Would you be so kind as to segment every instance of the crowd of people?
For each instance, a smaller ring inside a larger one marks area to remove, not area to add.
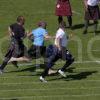
[[[2,74],[7,64],[11,62],[13,65],[17,66],[17,62],[22,61],[28,62],[32,60],[34,58],[36,59],[41,57],[41,55],[44,59],[44,70],[41,75],[39,79],[43,82],[47,82],[45,78],[48,74],[49,70],[51,70],[55,62],[59,59],[61,59],[65,61],[65,63],[63,67],[62,67],[57,71],[51,71],[54,73],[58,72],[61,76],[66,77],[65,70],[74,62],[74,58],[70,52],[66,49],[68,41],[67,35],[65,30],[68,28],[72,29],[73,25],[72,24],[72,12],[71,5],[69,0],[57,0],[56,9],[55,14],[56,12],[56,16],[58,16],[58,29],[55,35],[56,36],[51,36],[48,32],[46,28],[47,27],[47,23],[45,21],[41,21],[38,23],[38,27],[30,32],[26,32],[24,27],[25,21],[25,20],[24,16],[18,16],[16,21],[18,21],[15,23],[10,25],[8,29],[11,40],[10,45],[8,49],[4,59],[1,65],[0,66],[0,74]],[[82,0],[84,1],[85,13],[85,22],[83,34],[85,34],[87,33],[87,29],[89,24],[89,20],[93,20],[94,22],[94,33],[97,34],[97,31],[98,19],[100,19],[99,5],[98,7],[98,5],[100,0]],[[28,50],[26,47],[23,42],[23,40],[25,37],[29,37],[28,38],[32,37],[32,45]],[[54,39],[54,44],[48,45],[46,48],[44,45],[44,40],[52,40],[50,39]],[[69,26],[67,26],[65,21],[63,19],[64,16],[67,17]]]

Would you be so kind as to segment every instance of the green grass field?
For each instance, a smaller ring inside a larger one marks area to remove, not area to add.
[[[33,74],[35,73],[34,69],[35,69],[34,63],[35,65],[35,59],[31,64],[29,63],[24,63],[20,64],[19,69],[15,68],[12,64],[8,64],[3,75],[0,75],[0,100],[100,100],[100,45],[100,35],[95,36],[93,32],[93,26],[89,26],[89,32],[86,36],[82,34],[83,29],[84,17],[84,9],[82,0],[70,0],[71,2],[72,7],[73,11],[73,22],[74,30],[67,29],[67,33],[69,34],[73,33],[73,37],[70,40],[68,45],[68,49],[71,51],[75,58],[75,63],[69,67],[71,68],[66,71],[67,77],[68,78],[63,78],[58,74],[54,76],[50,76],[46,77],[48,83],[42,83],[39,81],[39,77],[41,73],[42,72],[37,72],[37,74]],[[25,16],[26,20],[25,26],[26,30],[30,30],[36,28],[36,23],[41,20],[45,20],[48,24],[47,28],[50,34],[54,35],[57,29],[58,24],[57,23],[57,18],[55,15],[55,1],[57,0],[0,0],[0,64],[2,61],[5,53],[9,43],[9,36],[7,33],[7,29],[9,25],[15,22],[17,16],[21,15]],[[63,62],[59,60],[54,67],[55,68],[57,69],[63,66],[64,62]],[[28,48],[30,44],[30,42],[26,37],[25,42]],[[51,41],[46,41],[46,45],[47,45],[53,42]],[[41,58],[40,60],[39,58],[38,63],[43,62]],[[98,30],[100,30],[100,26],[99,25]],[[66,18],[64,18],[66,22]]]

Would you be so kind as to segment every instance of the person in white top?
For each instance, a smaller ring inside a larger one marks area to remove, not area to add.
[[[71,55],[67,49],[66,51],[67,42],[68,44],[68,39],[66,35],[65,30],[66,25],[65,22],[62,21],[59,26],[59,29],[57,30],[55,40],[54,45],[49,45],[46,50],[46,55],[45,64],[46,66],[44,71],[41,75],[40,77],[40,81],[44,82],[48,82],[45,80],[45,78],[47,75],[49,69],[53,67],[54,63],[59,59],[61,59],[65,61],[66,61],[66,62],[63,67],[58,70],[58,73],[62,75],[64,77],[66,77],[66,75],[64,71],[65,71],[67,67],[69,67],[74,61],[74,57],[73,59],[72,53]]]
[[[65,31],[61,28],[59,28],[56,34],[55,43],[56,46],[59,45],[62,47],[66,47],[67,45],[68,40],[67,39]],[[60,39],[59,44],[58,43],[58,39]]]
[[[100,19],[100,13],[98,3],[99,5],[100,0],[84,0],[85,10],[85,27],[83,33],[83,34],[87,34],[87,30],[89,25],[89,20],[93,20],[94,24],[94,32],[96,36],[97,32],[98,19]]]
[[[100,0],[87,0],[87,4],[91,6],[95,6],[99,4],[98,3],[100,2]]]

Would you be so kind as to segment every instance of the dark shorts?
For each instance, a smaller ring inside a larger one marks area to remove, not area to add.
[[[17,58],[20,57],[28,55],[27,54],[27,50],[24,44],[23,43],[19,43],[14,41],[15,42],[11,41],[9,48],[5,57],[10,57],[8,58],[13,57]]]
[[[100,15],[99,6],[88,6],[88,11],[85,11],[85,20],[96,20],[100,19]]]
[[[44,46],[38,46],[32,45],[28,51],[29,58],[30,57],[34,59],[39,58],[45,55],[46,47]]]
[[[73,58],[72,54],[67,50],[61,51],[58,50],[58,48],[52,45],[49,45],[46,50],[46,55],[45,62],[47,66],[48,68],[49,66],[49,68],[53,66],[55,62],[59,59],[61,59],[65,61],[72,60]]]

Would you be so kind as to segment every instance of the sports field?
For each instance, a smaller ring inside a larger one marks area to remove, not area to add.
[[[84,16],[84,9],[82,0],[70,0],[71,2],[72,7],[73,11],[73,30],[68,29],[66,34],[72,34],[72,36],[69,41],[68,48],[71,51],[75,58],[75,63],[72,65],[70,67],[66,72],[67,76],[67,78],[63,78],[58,74],[54,76],[50,76],[46,77],[48,83],[42,83],[39,81],[39,77],[42,71],[42,70],[36,73],[35,71],[35,67],[34,65],[36,61],[34,60],[30,63],[19,63],[19,67],[18,69],[11,64],[8,64],[3,75],[0,75],[0,100],[100,100],[100,35],[95,36],[93,32],[92,33],[93,29],[92,23],[89,28],[89,33],[85,35],[82,34],[83,30]],[[4,55],[9,44],[9,36],[7,33],[7,29],[9,25],[15,22],[17,16],[21,15],[25,16],[26,20],[25,26],[26,30],[30,30],[37,27],[36,23],[41,20],[45,20],[48,24],[47,28],[50,34],[54,35],[56,31],[58,26],[57,22],[57,18],[55,15],[55,1],[57,0],[0,0],[0,63],[2,62]],[[59,60],[53,68],[58,69],[65,63]],[[31,42],[26,38],[25,40],[25,44],[29,47]],[[37,63],[41,63],[43,62],[42,58],[38,59]],[[46,41],[46,45],[53,43],[53,41]],[[100,26],[99,24],[98,30],[100,30]]]

